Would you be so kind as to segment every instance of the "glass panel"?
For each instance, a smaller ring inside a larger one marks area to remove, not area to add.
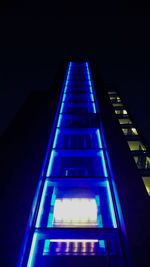
[[[71,83],[73,84],[68,84],[66,88],[65,93],[77,93],[82,92],[89,93],[93,93],[92,89],[92,85],[91,87],[88,82],[86,83],[75,83],[77,84]]]
[[[66,115],[59,115],[59,117],[57,127],[61,127],[74,128],[98,128],[98,123],[97,118],[95,114],[90,114],[85,116],[83,115],[70,115],[64,114]]]
[[[47,176],[71,176],[75,177],[81,176],[79,177],[90,176],[90,177],[97,176],[101,177],[107,176],[106,168],[105,164],[103,151],[92,150],[77,150],[79,149],[73,150],[65,150],[63,149],[59,150],[55,150],[53,149],[51,153],[48,169],[47,174]]]
[[[128,141],[128,144],[131,151],[145,151],[146,149],[142,142],[138,141]]]
[[[99,129],[93,129],[95,128],[89,129],[76,129],[60,128],[58,129],[57,127],[53,146],[53,148],[68,148],[72,149],[75,148],[86,148],[84,149],[91,148],[102,148],[101,138],[100,137],[100,133]]]
[[[63,101],[68,102],[94,102],[94,98],[93,94],[64,94],[63,97]]]
[[[89,113],[96,113],[95,103],[62,103],[60,111],[60,113],[67,113],[74,114]]]
[[[133,136],[134,135],[138,135],[138,133],[136,129],[137,128],[122,128],[122,130],[125,136],[126,135]]]
[[[142,177],[144,184],[149,195],[150,195],[150,176],[148,177]]]
[[[132,121],[129,119],[119,119],[119,123],[122,125],[123,124],[132,124]]]

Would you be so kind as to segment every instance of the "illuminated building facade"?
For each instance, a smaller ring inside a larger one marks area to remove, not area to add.
[[[144,243],[146,253],[147,242],[143,239],[137,248],[135,245],[143,234],[136,227],[132,235],[131,231],[140,213],[137,206],[133,212],[132,206],[135,205],[136,197],[139,192],[140,185],[137,185],[137,193],[135,193],[135,197],[131,200],[132,194],[132,182],[129,191],[127,183],[130,187],[128,171],[133,178],[138,179],[134,163],[131,159],[131,166],[125,170],[123,165],[118,159],[118,149],[123,149],[115,141],[116,135],[120,136],[119,123],[110,133],[109,128],[114,121],[115,125],[114,115],[110,116],[111,109],[111,105],[108,100],[105,92],[98,93],[95,89],[95,84],[96,78],[92,71],[93,66],[86,62],[79,63],[69,62],[67,68],[63,86],[61,92],[54,122],[41,175],[38,184],[23,244],[17,266],[80,266],[84,264],[87,266],[101,266],[134,266],[140,259],[144,265],[142,248]],[[125,118],[125,124],[122,131],[127,136],[126,132],[132,131],[134,136],[138,136],[136,128],[132,125],[131,129],[125,125],[130,125],[126,110],[123,108],[115,108],[115,112],[117,116],[123,115],[123,118],[119,116],[120,124]],[[110,91],[108,93],[111,100],[118,104],[119,98],[116,92]],[[144,196],[143,203],[148,204],[149,199],[144,187],[141,192]],[[128,162],[128,150],[125,143],[125,147],[123,161]],[[141,154],[133,154],[136,163],[140,161]],[[137,255],[139,249],[141,252],[141,257]],[[137,233],[139,235],[136,241],[134,239]],[[123,135],[119,138],[122,142]],[[147,218],[146,230],[149,218]],[[146,216],[144,211],[142,217]],[[98,87],[99,81],[96,82]]]
[[[130,118],[130,116],[125,105],[120,97],[119,93],[115,90],[109,90],[108,88],[108,94],[111,102],[114,109],[114,112],[118,120],[125,138],[130,150],[137,167],[144,183],[148,194],[150,195],[150,152],[148,146],[144,144],[144,141],[139,131],[135,125],[135,124]]]

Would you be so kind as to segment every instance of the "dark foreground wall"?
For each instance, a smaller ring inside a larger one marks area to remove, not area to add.
[[[17,114],[15,119],[0,140],[0,160],[1,164],[0,171],[0,208],[1,212],[0,229],[0,254],[1,252],[0,263],[1,266],[16,266],[17,261],[22,243],[30,212],[31,207],[41,170],[45,155],[49,138],[55,115],[66,69],[66,64],[63,64],[59,69],[58,74],[54,83],[49,91],[41,92],[33,92],[27,99],[25,103]]]

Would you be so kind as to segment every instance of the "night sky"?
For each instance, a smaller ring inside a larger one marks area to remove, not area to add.
[[[0,134],[3,134],[5,129],[9,126],[16,113],[24,102],[32,90],[47,90],[51,85],[56,74],[60,61],[69,56],[88,56],[95,59],[106,83],[112,83],[118,86],[123,97],[129,108],[130,112],[143,134],[148,143],[150,144],[150,121],[149,117],[150,95],[150,21],[149,10],[145,8],[118,8],[94,7],[78,8],[73,6],[71,10],[59,6],[59,8],[54,7],[48,8],[5,8],[0,8],[0,114]]]

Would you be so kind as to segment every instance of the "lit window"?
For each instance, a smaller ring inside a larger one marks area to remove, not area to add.
[[[128,141],[128,144],[131,151],[145,151],[146,149],[142,142],[138,141]]]
[[[112,101],[116,100],[116,97],[110,96],[110,100]]]
[[[136,128],[131,128],[132,131],[134,135],[138,135]]]
[[[119,119],[119,123],[122,124],[132,124],[131,120],[129,119]]]
[[[120,97],[117,96],[117,102],[120,103],[121,101]]]
[[[150,177],[142,177],[144,184],[149,195],[150,195]]]
[[[136,163],[138,168],[141,169],[150,169],[150,157],[147,157],[145,153],[140,154],[139,156],[135,156],[134,159]]]
[[[124,109],[125,110],[115,110],[115,113],[118,115],[126,115],[127,113],[128,112]]]
[[[117,94],[117,92],[115,91],[109,91],[108,94],[110,95]]]
[[[120,115],[121,114],[121,110],[115,110],[115,114]]]
[[[137,128],[122,128],[122,130],[124,134],[125,135],[129,135],[130,136],[134,135],[138,135],[138,133],[136,129]]]
[[[64,198],[60,199],[56,199],[54,207],[53,227],[66,226],[97,226],[97,208],[96,201],[95,199],[85,198]]]
[[[123,114],[126,115],[127,113],[127,111],[125,110],[123,110]]]
[[[113,103],[113,106],[116,107],[122,107],[124,105],[121,103]]]

